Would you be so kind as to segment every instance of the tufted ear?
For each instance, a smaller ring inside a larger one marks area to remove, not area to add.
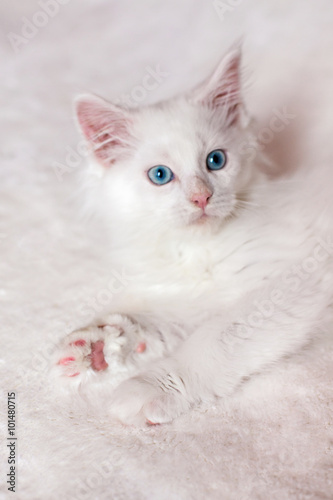
[[[221,61],[211,76],[192,92],[192,99],[197,103],[213,108],[220,108],[225,114],[228,125],[234,124],[238,119],[240,106],[242,103],[240,92],[240,71],[241,53],[240,48],[235,48],[228,53]]]
[[[132,116],[129,112],[104,100],[96,96],[88,94],[84,94],[77,97],[75,101],[75,107],[77,119],[81,130],[87,140],[91,150],[99,161],[105,166],[110,166],[119,158],[126,154],[131,145],[131,139],[130,128],[132,121]]]

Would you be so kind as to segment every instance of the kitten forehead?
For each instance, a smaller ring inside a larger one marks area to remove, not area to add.
[[[192,142],[193,138],[193,134],[196,129],[195,123],[198,115],[198,107],[192,106],[183,99],[178,99],[142,109],[139,113],[139,119],[140,125],[145,135],[148,131],[154,138],[160,138],[161,142],[170,140],[170,138],[178,137],[179,133],[187,135]]]
[[[176,99],[170,102],[142,109],[138,112],[136,122],[136,134],[140,145],[138,153],[140,157],[145,158],[151,165],[160,163],[164,163],[177,169],[181,167],[183,175],[189,174],[193,175],[195,169],[199,172],[206,155],[212,148],[225,148],[230,142],[230,138],[224,129],[224,124],[220,114],[202,106],[194,106],[185,99]]]

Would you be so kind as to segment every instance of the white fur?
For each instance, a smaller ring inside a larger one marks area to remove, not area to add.
[[[100,145],[91,140],[98,161],[103,163],[103,174],[96,187],[112,236],[111,253],[115,267],[125,270],[131,279],[115,299],[111,313],[119,313],[118,320],[122,325],[128,316],[146,339],[148,356],[135,356],[135,376],[121,383],[110,395],[109,412],[126,423],[163,423],[171,420],[202,400],[227,396],[246,378],[303,346],[332,319],[333,286],[332,281],[333,248],[329,241],[332,235],[332,190],[326,183],[326,172],[301,169],[288,178],[274,181],[259,172],[258,163],[265,162],[263,158],[252,159],[241,152],[239,145],[255,137],[254,126],[241,108],[236,123],[231,124],[229,111],[240,92],[231,90],[222,104],[210,103],[228,82],[228,61],[239,58],[235,50],[221,64],[210,80],[194,92],[167,102],[133,111],[112,108],[112,113],[121,114],[128,125],[128,135],[121,129],[118,135],[113,128],[102,145],[103,155],[99,156]],[[147,176],[148,169],[159,164],[170,166],[175,175],[175,180],[163,186],[152,185]],[[228,159],[225,169],[215,172],[207,171],[205,160],[209,152],[220,148],[226,150]],[[206,185],[213,193],[206,210],[208,217],[201,220],[202,210],[190,201],[191,194]],[[106,342],[105,354],[110,366],[103,376],[107,384],[107,373],[112,377],[111,362],[114,337],[105,335],[102,339]],[[77,106],[97,104],[103,112],[103,104],[96,98],[82,97]],[[116,140],[119,159],[113,153],[107,156],[107,144]],[[129,338],[133,334],[130,328],[125,333]]]

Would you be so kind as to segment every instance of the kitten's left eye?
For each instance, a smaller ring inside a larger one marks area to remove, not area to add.
[[[226,164],[227,160],[226,153],[222,150],[218,149],[220,150],[214,150],[208,154],[206,161],[207,168],[210,170],[219,170],[223,168]]]
[[[162,165],[158,165],[156,166],[151,168],[147,173],[148,176],[151,181],[152,182],[157,185],[162,185],[166,184],[171,181],[174,177],[174,175],[172,171],[169,167]]]

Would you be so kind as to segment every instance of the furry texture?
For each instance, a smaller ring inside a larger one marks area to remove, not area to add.
[[[302,154],[308,165],[330,165],[332,160],[330,140],[331,104],[328,98],[332,80],[332,70],[330,53],[329,3],[303,3],[294,1],[284,5],[255,2],[232,11],[222,28],[215,12],[205,3],[177,5],[177,16],[171,3],[139,18],[103,2],[92,8],[83,2],[70,5],[17,56],[13,66],[11,47],[2,46],[3,60],[7,63],[2,92],[5,104],[2,115],[3,125],[2,213],[1,244],[4,258],[2,262],[2,383],[5,391],[17,390],[18,397],[20,498],[109,498],[111,493],[113,498],[205,498],[331,498],[331,409],[332,347],[323,340],[264,374],[249,381],[229,399],[200,407],[165,427],[149,427],[140,432],[111,422],[103,408],[103,392],[99,387],[99,372],[91,396],[97,409],[94,413],[90,405],[80,407],[76,398],[67,402],[47,387],[50,354],[64,334],[87,323],[91,312],[101,311],[103,305],[100,294],[110,283],[110,276],[105,276],[107,261],[104,227],[92,231],[96,245],[91,249],[90,230],[86,222],[78,221],[67,201],[78,197],[75,168],[59,183],[52,167],[55,158],[62,162],[67,152],[64,143],[76,147],[77,138],[72,126],[69,95],[85,87],[112,99],[140,81],[142,66],[128,55],[128,46],[113,45],[114,30],[110,30],[110,19],[117,15],[118,26],[131,35],[131,44],[140,39],[141,29],[160,40],[169,39],[169,31],[160,27],[179,19],[178,52],[189,67],[178,68],[174,53],[166,49],[160,64],[173,74],[193,74],[193,67],[198,68],[198,82],[211,69],[225,47],[239,34],[247,35],[245,60],[254,68],[256,85],[246,93],[248,105],[266,126],[263,115],[270,117],[272,106],[287,103],[286,88],[292,85],[293,103],[297,106],[296,94],[313,120],[302,137]],[[103,32],[103,45],[115,48],[101,52],[99,43],[92,47],[86,36],[86,25],[72,29],[78,15],[88,16],[94,33]],[[153,99],[190,87],[193,83],[171,75],[169,82],[148,97]],[[119,46],[126,65],[138,68],[131,76],[118,66],[105,73],[96,75],[110,58],[118,62]],[[33,13],[36,6],[26,2],[7,24],[5,29],[18,29],[14,20]],[[135,59],[153,64],[156,49],[143,43]],[[69,46],[75,52],[77,67],[75,73],[66,63]],[[19,105],[16,109],[8,103],[15,87],[19,92]],[[209,28],[202,39],[192,36],[202,28],[203,18]],[[33,64],[36,78],[30,82],[23,77]],[[16,7],[8,4],[0,19],[7,19]],[[193,58],[188,58],[190,38],[193,43]],[[277,94],[268,96],[276,82],[279,88]],[[298,112],[296,123],[303,123],[303,112]],[[59,32],[68,43],[59,46]],[[291,157],[286,155],[283,164],[287,169]],[[283,83],[281,74],[288,74],[288,85]],[[302,45],[295,44],[295,32]],[[196,21],[188,22],[190,12]],[[297,143],[293,135],[293,152]],[[149,24],[152,15],[156,22]]]
[[[332,322],[333,287],[332,188],[327,182],[328,171],[325,166],[301,165],[293,175],[285,176],[283,181],[260,173],[259,166],[265,163],[262,153],[242,155],[240,144],[255,144],[255,133],[242,104],[240,73],[240,49],[232,49],[222,60],[210,78],[185,96],[133,111],[122,109],[93,96],[81,96],[76,103],[78,120],[92,153],[105,169],[96,190],[102,202],[104,215],[112,240],[109,248],[112,265],[132,275],[131,283],[124,286],[110,310],[114,314],[102,318],[102,326],[94,325],[80,331],[73,355],[59,355],[60,376],[86,378],[86,371],[105,371],[113,382],[119,373],[108,365],[113,359],[114,343],[124,354],[118,359],[122,373],[130,355],[138,373],[110,393],[109,412],[124,422],[134,424],[169,422],[200,402],[228,396],[248,377],[304,346],[315,337],[316,331],[327,329]],[[138,351],[134,357],[127,346],[139,342],[137,329],[143,339],[150,362]],[[206,159],[221,150],[226,164],[211,171]],[[285,120],[294,115],[285,113],[271,124],[275,132],[286,126]],[[158,168],[167,181],[161,185],[149,176],[152,167]],[[123,349],[119,344],[119,329],[124,343]],[[73,343],[71,334],[66,342],[70,348]],[[140,297],[141,305],[134,304],[134,297]],[[92,328],[97,336],[96,342],[91,337]],[[180,329],[183,337],[175,345]],[[161,358],[162,346],[167,354]]]

